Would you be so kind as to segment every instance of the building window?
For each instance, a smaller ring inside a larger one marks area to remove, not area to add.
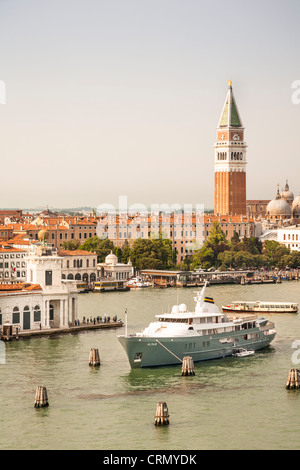
[[[15,307],[13,310],[12,318],[12,322],[13,324],[18,323],[20,323],[20,313],[18,307]]]
[[[45,271],[45,285],[47,286],[51,286],[52,284],[52,271],[47,271],[49,270]]]
[[[40,322],[41,320],[41,313],[40,306],[36,305],[34,308],[34,321],[36,322]]]
[[[50,304],[49,309],[49,320],[51,320],[49,321],[54,320],[54,308],[52,304]]]

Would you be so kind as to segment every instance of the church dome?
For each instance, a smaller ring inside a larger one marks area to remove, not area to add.
[[[290,191],[289,186],[287,181],[284,190],[282,190],[281,195],[281,197],[287,201],[287,202],[292,203],[294,199],[294,195],[292,191]]]
[[[275,218],[290,218],[292,213],[291,208],[286,200],[282,198],[278,189],[277,193],[276,198],[269,202],[267,206],[267,216]]]
[[[300,217],[300,195],[294,199],[292,206],[292,209],[293,217],[298,218]]]
[[[118,260],[117,256],[111,251],[111,253],[110,254],[106,256],[105,261],[106,264],[110,264],[115,265],[117,264]]]

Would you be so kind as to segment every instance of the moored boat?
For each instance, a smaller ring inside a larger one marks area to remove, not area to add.
[[[245,357],[256,354],[254,353],[256,352],[252,349],[251,349],[239,348],[241,349],[237,349],[233,354],[233,356],[238,357]]]
[[[127,282],[127,286],[131,289],[139,289],[144,288],[151,287],[151,283],[145,281],[139,276],[133,278]]]
[[[88,284],[85,282],[79,282],[81,283],[77,283],[77,289],[78,293],[85,293],[89,291]]]
[[[282,302],[255,301],[251,302],[245,301],[236,301],[226,306],[222,306],[223,312],[251,313],[298,313],[298,303]]]
[[[94,291],[96,292],[117,291],[124,291],[129,290],[129,288],[124,281],[123,281],[101,280],[100,281],[96,281],[94,284]]]
[[[225,313],[220,312],[213,299],[205,296],[205,285],[201,292],[194,299],[196,303],[195,311],[188,311],[186,304],[174,305],[170,313],[156,315],[156,320],[141,332],[127,335],[127,324],[124,335],[117,336],[126,353],[130,364],[132,368],[149,367],[176,364],[180,364],[185,356],[191,356],[194,362],[231,356],[239,348],[258,350],[268,346],[275,337],[276,331],[273,323],[260,319],[256,316],[243,316],[232,318],[228,318]]]

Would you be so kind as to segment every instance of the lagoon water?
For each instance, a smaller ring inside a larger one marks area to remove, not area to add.
[[[300,449],[300,428],[299,423],[300,391],[286,390],[285,385],[290,368],[300,368],[292,359],[294,340],[300,340],[300,314],[272,314],[278,334],[270,347],[246,358],[228,358],[195,364],[195,377],[181,377],[181,366],[175,366],[136,370],[131,370],[125,353],[116,336],[124,333],[124,328],[86,332],[46,338],[36,338],[5,343],[5,363],[0,365],[0,449],[158,450],[265,449]],[[171,289],[154,290],[150,288],[128,292],[79,294],[79,316],[116,315],[124,321],[124,311],[128,308],[128,333],[139,331],[149,324],[156,314],[167,311],[176,303],[185,303],[193,309],[193,289]],[[206,293],[213,297],[219,307],[235,300],[300,301],[300,281],[286,281],[281,284],[246,286],[210,286]],[[167,402],[170,416],[170,426],[156,427],[153,420],[158,401]],[[35,390],[40,384],[47,387],[49,408],[34,409]],[[101,368],[91,368],[88,363],[90,348],[99,348]]]

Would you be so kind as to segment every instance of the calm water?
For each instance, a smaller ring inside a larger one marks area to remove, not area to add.
[[[285,386],[289,370],[299,366],[292,363],[292,342],[300,338],[300,314],[273,314],[278,335],[270,347],[247,358],[230,358],[195,364],[196,376],[182,378],[180,366],[138,370],[131,370],[125,354],[116,337],[125,329],[86,332],[52,338],[30,339],[6,344],[6,364],[0,365],[0,449],[98,449],[169,450],[236,449],[300,449],[299,415],[300,391],[286,391]],[[194,305],[192,289],[172,289],[158,290],[147,289],[121,293],[92,293],[79,295],[79,316],[116,315],[124,321],[124,310],[128,307],[128,332],[137,331],[148,325],[155,315],[168,310],[176,303],[185,303],[192,309]],[[278,285],[237,286],[211,286],[207,291],[219,306],[234,300],[300,301],[300,281],[288,281]],[[167,401],[171,424],[167,427],[154,427],[156,404],[160,401]],[[39,384],[47,387],[49,408],[34,409],[35,390]],[[89,352],[92,347],[100,349],[101,367],[95,370],[88,365]]]

